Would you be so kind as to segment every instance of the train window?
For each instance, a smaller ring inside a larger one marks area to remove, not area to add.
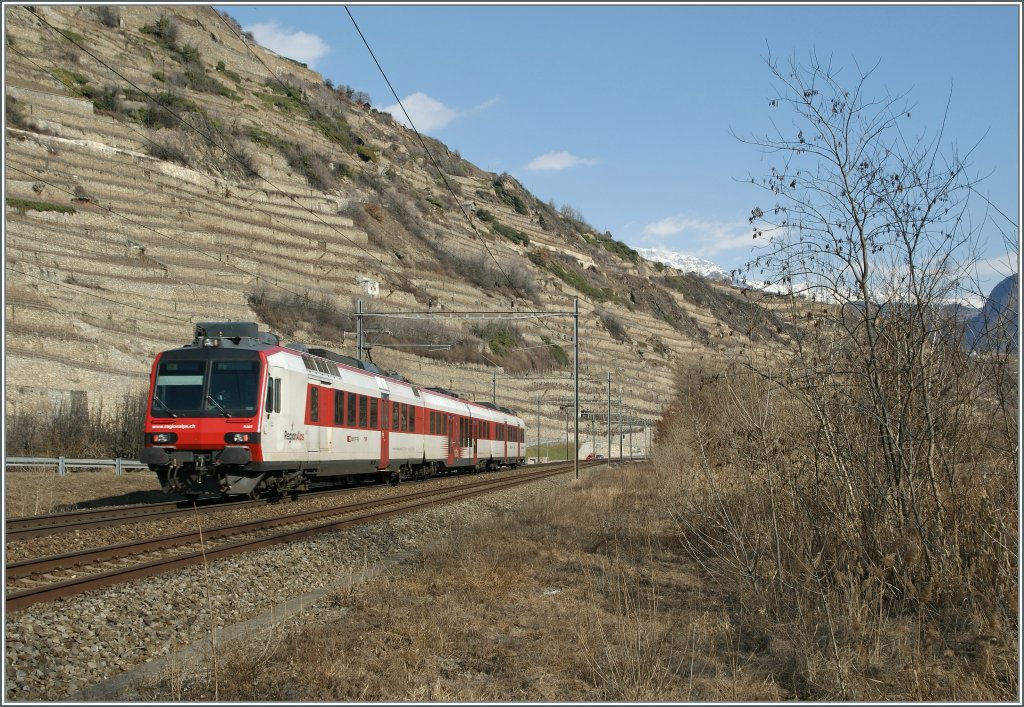
[[[356,427],[356,417],[357,413],[356,400],[357,396],[355,393],[347,392],[346,415],[346,426],[351,427]]]
[[[275,379],[268,376],[267,383],[267,391],[265,405],[265,409],[268,413],[274,411],[274,399]]]
[[[258,402],[259,370],[260,366],[259,360],[214,360],[211,367],[207,410],[215,410],[219,413],[247,414],[251,415],[255,413]]]
[[[316,386],[312,386],[310,390],[310,420],[313,422],[319,422],[319,388]]]
[[[378,398],[370,398],[370,408],[369,425],[370,429],[378,429]]]
[[[408,421],[409,413],[409,406],[406,404],[402,404],[401,409],[401,431],[409,431],[409,419]]]
[[[363,428],[367,427],[368,400],[366,396],[358,395],[358,404],[359,408],[358,427]]]
[[[416,431],[415,419],[417,407],[410,405],[409,416],[409,429],[411,433]]]
[[[391,402],[392,410],[392,430],[397,431],[401,431],[400,418],[401,408],[402,404],[397,402]]]
[[[344,422],[344,397],[345,393],[342,391],[335,391],[334,398],[334,417],[333,421],[335,425],[342,425]]]
[[[281,396],[282,380],[279,378],[275,378],[274,397],[274,412],[281,412]]]

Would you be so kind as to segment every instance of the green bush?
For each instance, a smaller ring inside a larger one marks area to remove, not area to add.
[[[543,335],[541,337],[542,342],[548,346],[551,356],[557,364],[563,367],[568,366],[570,362],[569,357],[564,348],[559,345],[552,343],[550,337]]]
[[[109,112],[118,112],[120,109],[120,90],[114,86],[97,87],[87,84],[80,89],[82,94],[89,98],[97,110]]]
[[[500,223],[495,220],[490,224],[493,230],[506,238],[518,244],[528,246],[530,242],[528,236],[524,233],[515,229]]]
[[[477,218],[483,221],[487,222],[491,222],[495,220],[495,216],[487,210],[483,209],[479,209],[476,213]]]
[[[356,154],[365,162],[376,162],[379,158],[379,152],[377,149],[367,145],[358,145],[356,148]]]
[[[8,197],[6,200],[7,205],[17,210],[19,213],[24,214],[29,210],[44,212],[50,212],[67,213],[71,214],[76,213],[76,209],[72,206],[57,204],[50,202],[45,202],[28,200]]]
[[[88,83],[88,79],[83,75],[77,72],[62,68],[57,68],[53,70],[53,74],[67,87],[73,89],[77,86],[83,86]]]
[[[500,356],[508,354],[512,349],[521,347],[523,339],[519,329],[506,322],[488,322],[485,326],[474,325],[472,329],[473,334],[487,343],[491,352]]]
[[[176,49],[179,32],[178,22],[163,12],[154,25],[146,25],[140,28],[140,32],[157,37],[165,48],[172,50]]]
[[[496,195],[505,203],[512,207],[518,213],[525,215],[529,215],[529,210],[521,198],[517,195],[512,193],[505,189],[504,185],[500,177],[492,183]]]

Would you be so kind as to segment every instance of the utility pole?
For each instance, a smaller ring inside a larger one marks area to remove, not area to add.
[[[568,460],[569,439],[568,422],[568,406],[563,407],[563,411],[565,423],[565,446],[566,460]]]
[[[362,360],[363,358],[364,342],[363,299],[357,299],[356,324],[356,331],[357,359]]]
[[[492,368],[492,404],[496,405],[496,370]]]
[[[612,442],[611,433],[611,374],[610,370],[607,374],[607,445],[608,443],[607,459],[611,460],[611,446]]]
[[[540,416],[541,400],[539,396],[537,399],[537,440],[536,457],[539,464],[540,458],[540,441],[541,435],[540,424]]]
[[[575,404],[574,409],[575,422],[574,443],[574,468],[576,481],[579,479],[579,455],[578,451],[579,431],[579,361],[580,357],[579,342],[579,304],[578,297],[574,297],[574,320],[573,331],[574,353],[574,399]]]
[[[619,409],[619,426],[618,430],[619,442],[619,459],[621,460],[623,453],[623,430],[622,407],[621,385],[620,383],[618,403]]]

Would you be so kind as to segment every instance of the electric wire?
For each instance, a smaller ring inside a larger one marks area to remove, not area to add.
[[[440,176],[446,187],[452,195],[457,205],[467,220],[474,235],[479,235],[474,223],[451,186],[447,178],[423,140],[422,136],[406,110],[401,100],[355,19],[347,5],[345,9],[355,29],[385,81],[388,87],[409,123],[421,146]],[[502,267],[487,245],[486,241],[481,238],[481,244],[510,286],[524,302],[528,300],[514,283]],[[545,323],[545,329],[551,334],[555,334]],[[531,311],[527,305],[527,310]]]

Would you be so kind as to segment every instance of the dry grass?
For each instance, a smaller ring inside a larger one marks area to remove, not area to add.
[[[912,478],[909,513],[923,519],[919,525],[898,525],[874,502],[872,477],[848,466],[843,474],[818,445],[827,434],[793,397],[747,368],[697,372],[683,379],[683,395],[669,425],[662,426],[655,462],[679,470],[678,536],[706,582],[713,585],[747,626],[746,636],[757,644],[754,663],[790,698],[825,700],[1014,700],[1018,690],[1017,546],[1014,539],[1018,516],[1012,460],[989,437],[992,428],[957,428],[957,445],[945,460],[950,468],[931,484]]]
[[[222,648],[216,690],[221,701],[595,701],[776,700],[785,693],[752,663],[743,632],[726,604],[711,594],[681,558],[664,495],[665,480],[650,470],[626,465],[616,470],[589,473],[579,484],[556,485],[512,512],[497,512],[491,519],[453,529],[424,549],[417,565],[331,597],[322,611]],[[209,664],[165,675],[154,699],[210,699],[215,688]]]
[[[159,501],[167,500],[167,496],[160,491],[159,483],[155,474],[146,470],[127,472],[117,477],[112,469],[90,470],[76,470],[61,477],[52,469],[42,470],[7,470],[4,475],[4,486],[6,517],[10,518],[51,513],[96,506]]]

